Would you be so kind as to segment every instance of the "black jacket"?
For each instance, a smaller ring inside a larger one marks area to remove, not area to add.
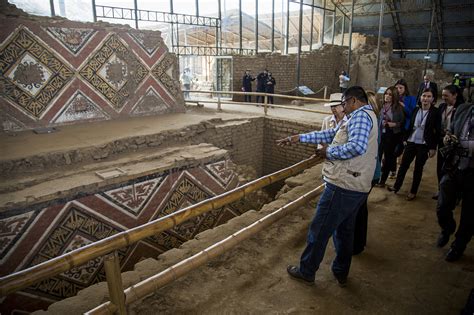
[[[426,144],[430,150],[435,150],[437,147],[441,126],[441,122],[439,113],[437,108],[432,105],[430,108],[426,118],[426,122],[424,130],[424,140]],[[405,142],[410,137],[414,130],[415,119],[420,108],[418,105],[414,110],[412,114],[408,131],[405,136]]]
[[[265,92],[266,88],[266,84],[268,76],[262,72],[263,73],[258,74],[257,78],[257,92]]]
[[[265,91],[268,93],[274,93],[275,86],[276,84],[276,80],[272,77],[268,77],[266,83]]]
[[[250,75],[245,74],[243,77],[242,82],[242,87],[243,87],[245,91],[250,92],[252,91],[252,81],[256,80]]]

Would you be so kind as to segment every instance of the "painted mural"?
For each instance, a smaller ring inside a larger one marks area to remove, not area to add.
[[[81,23],[64,20],[59,22],[46,18],[41,22],[24,19],[1,18],[0,23],[0,119],[4,131],[13,131],[89,121],[106,120],[128,117],[161,114],[175,112],[184,112],[184,100],[180,91],[177,57],[169,52],[158,31],[141,31],[112,25],[106,30],[90,23]]]
[[[32,211],[26,209],[13,213],[0,213],[0,264],[1,276],[35,265],[75,249],[161,217],[239,186],[238,178],[229,165],[230,161],[222,158],[197,167],[177,169],[151,175],[96,194],[70,201],[64,204]],[[20,292],[10,295],[0,303],[0,314],[9,314],[14,310],[29,311],[45,307],[52,302],[77,294],[80,289],[105,280],[102,258],[98,258],[58,276],[40,282]],[[150,237],[119,252],[122,271],[131,270],[136,262],[149,257],[154,257],[193,238],[196,234],[219,225],[240,214],[247,206],[241,204],[226,206],[204,214],[181,224],[172,229]]]

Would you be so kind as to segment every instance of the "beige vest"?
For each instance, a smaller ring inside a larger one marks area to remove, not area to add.
[[[373,125],[369,135],[368,146],[367,151],[363,154],[353,158],[345,160],[326,160],[323,165],[323,174],[325,181],[345,189],[360,192],[369,193],[375,169],[378,149],[378,136],[377,119],[373,111],[362,109],[371,117]],[[329,147],[338,146],[348,142],[348,134],[347,127],[351,119],[350,119],[342,125],[341,125]]]

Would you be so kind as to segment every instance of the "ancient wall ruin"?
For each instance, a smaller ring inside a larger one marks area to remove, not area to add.
[[[154,115],[172,112],[184,112],[184,102],[180,88],[177,58],[174,54],[170,54],[159,33],[155,31],[140,31],[123,26],[113,25],[106,23],[85,23],[69,21],[65,19],[30,16],[10,5],[2,4],[0,17],[0,119],[4,130],[13,131],[96,120],[108,120],[135,116]]]
[[[305,52],[301,53],[300,85],[305,85],[315,92],[321,90],[324,86],[328,86],[328,92],[338,92],[339,88],[338,75],[344,68],[347,63],[347,47],[332,45],[325,45],[322,49],[309,52]],[[242,78],[246,69],[251,69],[253,77],[267,68],[271,72],[276,81],[275,93],[286,92],[292,90],[296,87],[296,72],[297,58],[296,54],[287,55],[275,54],[259,54],[255,56],[233,56],[233,91],[241,91],[242,83]],[[253,87],[254,92],[257,84],[254,80]],[[241,100],[244,98],[235,96],[235,100]],[[317,95],[322,96],[322,90]]]
[[[383,86],[387,87],[392,85],[399,79],[406,79],[409,89],[411,95],[416,95],[419,84],[423,81],[425,62],[421,60],[401,59],[391,58],[393,51],[393,44],[391,38],[383,38],[381,42],[378,87]],[[377,37],[360,34],[353,34],[353,47],[351,72],[351,80],[353,85],[360,85],[367,89],[371,90],[375,90],[375,77],[377,57]],[[431,75],[433,81],[437,83],[440,88],[445,86],[451,82],[451,75],[443,70],[442,66],[432,62],[426,63],[427,73]]]

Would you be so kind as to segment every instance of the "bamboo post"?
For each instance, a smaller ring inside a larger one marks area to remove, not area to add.
[[[104,265],[106,274],[106,278],[111,302],[117,307],[116,313],[120,315],[126,315],[125,296],[123,290],[119,259],[117,251],[112,252],[104,257]]]
[[[136,284],[126,289],[125,292],[127,304],[130,304],[156,291],[160,288],[172,282],[203,265],[212,259],[226,252],[247,239],[268,227],[295,210],[317,197],[324,189],[325,185],[323,184],[308,192],[291,202],[233,234],[223,240],[218,242],[190,257],[168,268],[163,271]],[[88,315],[107,314],[107,310],[110,306],[111,302],[106,302],[84,314]]]
[[[267,115],[268,109],[268,97],[266,93],[265,92],[264,99],[264,114]]]
[[[217,109],[218,111],[222,111],[221,104],[221,97],[220,93],[217,93],[218,100],[217,105]]]

